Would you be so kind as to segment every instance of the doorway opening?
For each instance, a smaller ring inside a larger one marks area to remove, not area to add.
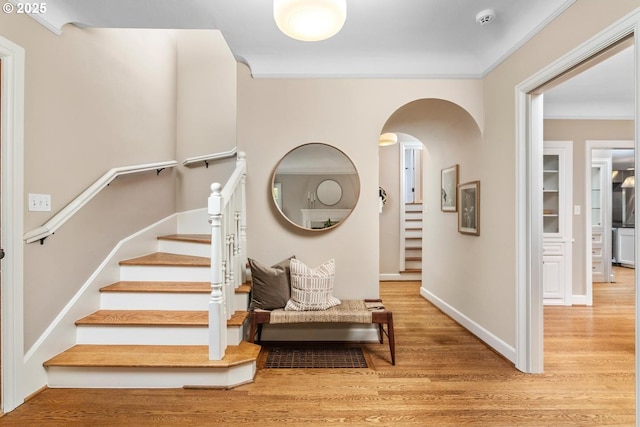
[[[422,178],[422,152],[423,144],[418,141],[400,141],[401,160],[400,169],[402,202],[400,208],[400,258],[399,262],[401,274],[421,275],[422,268],[423,211]]]
[[[23,245],[22,241],[23,223],[23,193],[24,101],[25,50],[5,38],[0,37],[0,60],[2,64],[0,107],[0,199],[1,221],[0,246],[8,254],[1,262],[1,303],[0,307],[1,351],[1,383],[2,413],[8,413],[23,402],[25,397],[20,387],[24,385],[23,376],[23,361],[24,357],[23,334]]]
[[[623,43],[636,44],[634,36],[640,23],[639,12],[634,12],[556,62],[517,86],[516,139],[517,160],[516,164],[517,198],[516,235],[516,274],[517,322],[516,345],[516,367],[525,372],[543,372],[543,330],[542,232],[542,168],[543,124],[543,92],[588,68],[625,47]],[[636,66],[634,77],[635,86],[633,93],[637,100],[639,74]],[[634,131],[638,134],[638,112],[634,112]],[[633,245],[637,249],[637,238]],[[634,280],[638,286],[637,275]],[[636,357],[636,372],[638,361]]]

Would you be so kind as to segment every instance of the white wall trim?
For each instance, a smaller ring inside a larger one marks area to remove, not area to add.
[[[533,115],[536,114],[535,103],[537,97],[528,94],[574,66],[595,55],[609,46],[631,34],[637,34],[640,21],[640,8],[636,10],[613,24],[586,42],[533,75],[515,88],[516,106],[516,240],[516,367],[525,372],[535,372],[542,368],[543,356],[542,338],[544,329],[531,316],[541,312],[542,300],[537,297],[541,292],[541,278],[536,272],[541,255],[538,251],[537,240],[542,231],[536,213],[542,209],[538,195],[541,191],[540,182],[535,178],[537,167],[535,140],[529,130]],[[635,40],[636,58],[636,135],[640,134],[640,121],[638,117],[638,94],[640,90],[640,67],[638,51],[638,41],[637,36]],[[640,334],[640,317],[636,317],[636,343]],[[636,376],[636,400],[639,396],[639,378]],[[636,238],[636,255],[640,248]],[[636,372],[640,365],[636,356]],[[637,292],[635,301],[638,307],[638,296]],[[637,414],[640,414],[639,406],[637,403]],[[636,289],[638,286],[638,277],[636,277]]]
[[[516,356],[515,348],[511,346],[479,324],[429,291],[421,286],[420,291],[421,296],[436,306],[441,311],[450,317],[477,337],[489,346],[515,364]]]
[[[588,302],[588,298],[587,295],[573,295],[572,298],[572,305],[585,305],[583,306],[592,305]]]
[[[24,115],[25,54],[24,49],[4,38],[0,37],[0,57],[2,61],[1,102],[1,163],[2,225],[0,245],[4,248],[7,257],[1,262],[2,278],[2,341],[2,409],[5,413],[14,409],[24,401],[24,397],[19,394],[18,389],[22,381],[24,372],[22,366],[24,332],[23,295],[23,246],[22,241],[23,215]]]

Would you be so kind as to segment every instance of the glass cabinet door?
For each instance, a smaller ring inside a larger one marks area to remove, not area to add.
[[[602,172],[603,174],[602,166],[598,165],[593,165],[591,171],[591,202],[592,226],[603,227],[602,196]]]
[[[560,230],[559,212],[560,208],[560,196],[559,192],[560,182],[560,173],[559,169],[560,159],[558,154],[545,154],[543,157],[543,232],[546,234],[557,234]]]

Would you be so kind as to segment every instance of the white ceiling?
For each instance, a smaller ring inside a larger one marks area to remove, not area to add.
[[[325,76],[394,77],[482,77],[576,0],[347,0],[347,20],[341,31],[331,39],[319,42],[303,42],[290,39],[278,30],[273,19],[272,1],[266,0],[47,0],[47,13],[33,16],[55,31],[64,31],[63,26],[68,23],[92,27],[134,28],[217,29],[221,31],[236,59],[248,64],[254,77],[302,77]],[[495,10],[496,18],[482,27],[476,22],[476,14],[489,8]]]
[[[237,60],[248,65],[254,77],[382,77],[405,78],[479,78],[484,76],[576,0],[347,0],[347,20],[342,30],[333,38],[319,42],[303,42],[291,39],[280,32],[274,23],[271,0],[47,0],[47,13],[31,16],[56,33],[63,33],[65,24],[75,24],[81,27],[127,28],[204,29],[220,30]],[[545,94],[545,116],[551,118],[633,118],[633,49],[629,49]],[[482,26],[476,22],[476,15],[487,9],[493,9],[496,15],[493,21]]]
[[[577,118],[606,119],[619,119],[632,120],[634,116],[635,101],[634,90],[635,79],[634,72],[634,50],[632,46],[576,76],[564,83],[544,93],[544,118],[569,119]]]

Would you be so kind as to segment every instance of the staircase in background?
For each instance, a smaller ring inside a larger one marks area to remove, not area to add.
[[[405,243],[405,269],[400,273],[418,273],[422,271],[422,224],[423,208],[421,203],[406,203],[405,208],[404,235]]]
[[[256,370],[256,360],[261,347],[245,342],[250,286],[246,284],[236,288],[232,306],[235,311],[228,322],[226,330],[228,346],[223,360],[209,360],[209,333],[208,306],[211,295],[210,261],[211,237],[207,235],[172,235],[158,238],[158,252],[120,262],[120,281],[100,289],[100,310],[76,321],[76,345],[45,362],[49,387],[105,388],[114,387],[156,388],[197,387],[228,388],[253,381]]]

